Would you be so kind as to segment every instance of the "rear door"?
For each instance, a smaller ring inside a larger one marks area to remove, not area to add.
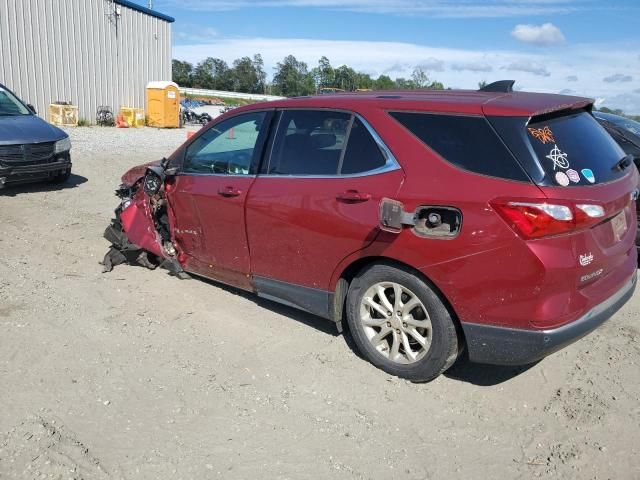
[[[257,166],[262,152],[271,112],[260,111],[240,114],[214,125],[195,139],[186,149],[183,165],[169,194],[169,199],[175,220],[174,237],[186,257],[184,268],[189,271],[245,288],[250,288],[248,277],[250,270],[250,260],[245,227],[244,209],[248,191],[255,179]]]
[[[403,173],[390,152],[363,118],[350,113],[325,110],[283,110],[279,114],[277,131],[269,147],[270,155],[250,192],[247,202],[247,227],[253,274],[258,284],[265,279],[327,291],[332,273],[340,261],[352,253],[364,248],[372,242],[378,233],[379,200],[384,197],[394,197],[403,181]]]

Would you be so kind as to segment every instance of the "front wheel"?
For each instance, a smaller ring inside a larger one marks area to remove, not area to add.
[[[370,362],[388,373],[414,381],[429,381],[437,377],[452,365],[457,358],[459,346],[455,325],[448,310],[431,286],[410,271],[382,264],[375,264],[364,269],[351,283],[347,298],[347,320],[355,343],[360,351]]]

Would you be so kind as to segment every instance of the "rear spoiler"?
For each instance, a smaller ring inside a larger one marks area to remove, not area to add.
[[[511,93],[513,90],[513,85],[515,84],[515,80],[501,80],[499,81],[493,82],[484,86],[479,89],[479,91],[484,92]]]

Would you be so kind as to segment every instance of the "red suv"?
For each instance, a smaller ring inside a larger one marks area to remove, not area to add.
[[[525,364],[534,362],[587,334],[614,314],[634,293],[637,267],[635,202],[639,176],[621,149],[591,115],[592,99],[511,91],[512,82],[499,82],[479,91],[427,91],[343,94],[298,98],[240,107],[214,120],[163,162],[137,167],[125,174],[118,195],[123,199],[105,236],[114,244],[104,260],[105,271],[122,262],[165,267],[178,276],[196,275],[225,283],[329,319],[341,329],[345,319],[360,352],[375,365],[389,373],[417,381],[431,380],[449,368],[466,345],[470,361],[498,364]]]

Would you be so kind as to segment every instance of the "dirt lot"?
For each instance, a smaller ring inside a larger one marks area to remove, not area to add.
[[[121,173],[130,166],[165,156],[185,139],[185,131],[72,129],[74,174],[66,188],[43,186],[13,188],[0,192],[0,478],[169,479],[471,478],[638,478],[640,470],[640,294],[596,333],[528,369],[485,367],[461,363],[431,384],[413,384],[388,376],[354,355],[349,339],[339,335],[324,320],[203,281],[180,281],[162,272],[123,265],[104,275],[98,262],[108,247],[101,235],[117,202],[113,192]]]

